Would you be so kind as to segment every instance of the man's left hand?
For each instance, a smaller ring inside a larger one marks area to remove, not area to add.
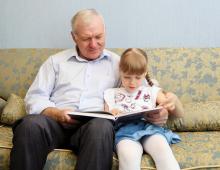
[[[153,124],[161,126],[165,125],[167,121],[168,117],[168,113],[167,109],[162,109],[159,113],[155,114],[156,113],[150,114],[148,114],[145,118],[145,120]]]

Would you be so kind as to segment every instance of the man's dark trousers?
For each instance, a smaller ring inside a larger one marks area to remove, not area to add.
[[[58,123],[53,119],[44,115],[41,114],[37,115],[28,115],[14,123],[13,130],[14,135],[13,138],[13,146],[10,157],[10,170],[42,170],[44,166],[49,152],[56,148],[60,148],[67,147],[73,150],[78,156],[76,170],[110,170],[112,166],[113,147],[114,139],[114,130],[113,125],[111,121],[105,119],[95,118],[87,122],[75,127],[67,128],[62,125]]]

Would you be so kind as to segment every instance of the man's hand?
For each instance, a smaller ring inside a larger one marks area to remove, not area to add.
[[[184,110],[182,104],[178,98],[174,93],[169,92],[165,93],[166,99],[166,100],[161,103],[160,102],[160,106],[161,106],[168,110],[170,116],[175,117],[182,117],[184,113]]]
[[[59,122],[59,123],[64,124],[68,124],[79,123],[79,121],[73,119],[67,114],[72,111],[74,110],[66,109],[60,109],[53,107],[49,107],[47,108],[46,109],[42,111],[42,115],[43,114],[52,118]]]
[[[169,93],[169,92],[165,94],[166,98],[163,102],[158,105],[161,106],[168,110],[170,112],[174,111],[175,109],[177,98],[177,96],[172,93]]]
[[[166,109],[162,109],[159,113],[155,114],[156,113],[148,114],[145,118],[145,120],[151,123],[156,125],[163,126],[165,124],[166,124],[168,117],[168,111]]]
[[[165,125],[169,117],[169,116],[176,117],[182,117],[184,113],[183,112],[183,107],[181,103],[176,95],[170,92],[166,93],[165,94],[165,100],[160,103],[159,106],[161,106],[164,108],[157,114],[150,114],[145,117],[146,120],[151,123],[161,126]]]

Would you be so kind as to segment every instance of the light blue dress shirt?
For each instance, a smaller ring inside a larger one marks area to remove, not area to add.
[[[51,56],[44,62],[39,71],[33,83],[29,89],[25,97],[26,109],[29,114],[38,114],[42,112],[45,108],[50,107],[56,107],[62,109],[73,109],[79,111],[87,111],[104,110],[104,103],[103,94],[106,89],[118,86],[119,80],[119,72],[118,67],[120,58],[118,55],[107,50],[104,50],[102,55],[96,60],[88,61],[79,57],[75,49],[68,49]]]

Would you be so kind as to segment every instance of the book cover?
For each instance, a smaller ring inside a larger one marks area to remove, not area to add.
[[[112,120],[118,123],[119,122],[125,122],[139,119],[143,118],[149,114],[158,114],[162,108],[163,107],[155,107],[157,108],[150,109],[146,109],[138,111],[125,113],[121,113],[117,115],[113,116],[110,112],[102,111],[97,111],[79,112],[70,112],[69,115],[74,119],[84,121],[89,120],[93,118],[102,118]]]

